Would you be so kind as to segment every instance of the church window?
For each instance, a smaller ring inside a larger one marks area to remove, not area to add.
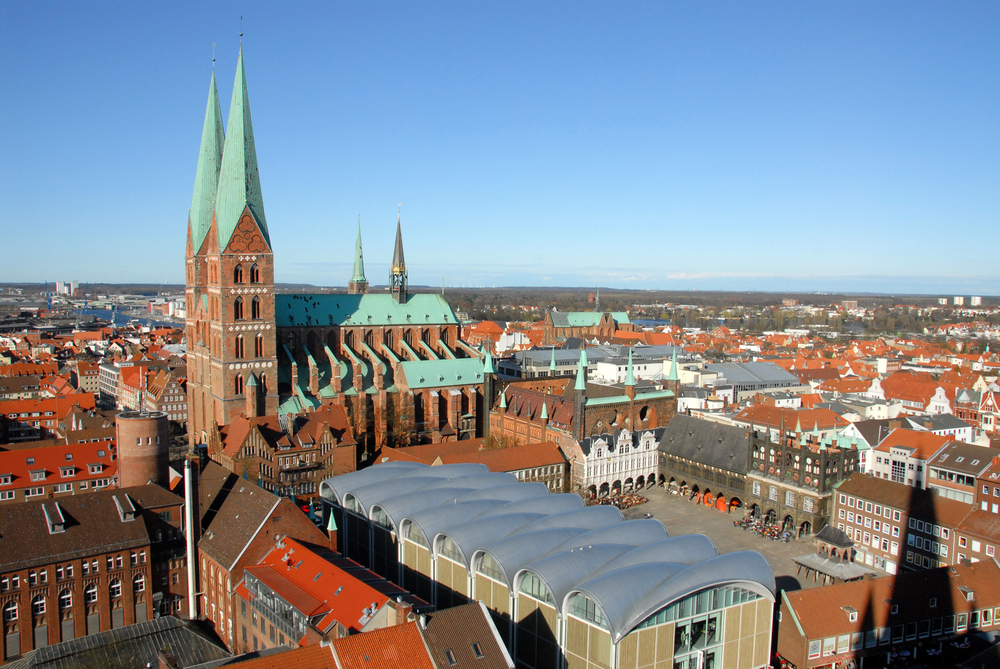
[[[404,331],[403,340],[408,346],[412,347],[413,341],[413,337],[412,330],[408,329]]]
[[[261,313],[260,300],[256,295],[251,302],[251,319],[261,319]]]
[[[258,333],[255,338],[254,353],[254,357],[264,357],[264,343],[262,334]]]
[[[374,336],[373,331],[369,330],[364,333],[364,340],[365,344],[369,347],[374,347]]]
[[[267,378],[265,373],[260,373],[259,384],[261,394],[265,396],[267,395]]]
[[[244,338],[242,334],[236,336],[235,343],[235,357],[238,359],[242,359],[244,356]]]
[[[234,390],[236,395],[242,395],[244,388],[244,382],[242,374],[237,374],[234,380]]]
[[[255,284],[260,282],[260,275],[259,268],[257,264],[253,264],[250,268],[249,275],[250,273],[250,283]]]
[[[449,346],[449,334],[447,329],[441,330],[441,341],[444,346]]]
[[[387,348],[392,349],[394,348],[394,333],[390,330],[385,332],[383,340],[384,340],[384,344]]]
[[[239,284],[244,282],[243,272],[243,268],[241,264],[237,264],[234,270],[234,282]]]
[[[244,317],[244,308],[243,301],[242,297],[237,297],[234,303],[234,318],[237,320],[242,320]]]

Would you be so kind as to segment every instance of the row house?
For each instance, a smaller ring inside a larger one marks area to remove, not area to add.
[[[876,477],[920,488],[926,487],[928,463],[952,441],[953,437],[937,435],[929,432],[898,428],[893,430],[874,448],[869,456],[870,470]]]
[[[56,438],[60,423],[76,405],[85,410],[94,408],[94,395],[87,393],[80,393],[71,395],[41,399],[10,400],[0,402],[0,443],[11,443]]]
[[[986,447],[953,440],[932,457],[928,464],[928,477],[925,482],[925,487],[942,496],[969,504],[973,504],[976,498],[977,480],[983,476],[993,463],[995,451]]]
[[[583,458],[575,466],[579,471],[579,489],[586,491],[591,498],[605,497],[643,488],[656,483],[658,470],[658,447],[665,428],[658,428],[651,430],[623,430],[586,438],[578,443]]]
[[[0,451],[0,504],[47,499],[58,499],[68,496],[98,491],[116,485],[118,465],[111,444],[101,442],[67,445],[53,445],[45,447]]]
[[[0,400],[29,399],[39,397],[42,393],[42,385],[40,377],[31,375],[27,376],[0,377]]]
[[[932,655],[935,649],[939,654],[944,643],[958,636],[979,632],[994,633],[1000,630],[1000,566],[993,560],[975,564],[961,564],[924,571],[862,580],[825,587],[783,592],[778,615],[778,653],[781,666],[792,666],[802,669],[822,669],[870,664],[880,666],[897,658],[909,658],[910,654]],[[948,664],[955,667],[963,658],[957,649],[946,649]]]
[[[249,480],[278,495],[292,497],[311,498],[316,496],[320,482],[329,477],[355,470],[357,463],[356,445],[344,407],[330,404],[304,416],[281,416],[239,417],[221,429],[216,428],[209,434],[208,454],[228,470]]]
[[[150,374],[147,380],[145,396],[145,407],[147,411],[167,413],[169,420],[186,426],[188,411],[185,371],[182,367],[174,370],[160,369]]]
[[[837,484],[858,471],[858,451],[845,440],[835,441],[804,433],[783,432],[781,440],[772,440],[770,429],[760,434],[753,432],[747,478],[749,487],[745,502],[752,516],[763,518],[767,523],[802,536],[816,532],[828,523],[832,512],[832,498]]]
[[[893,574],[902,571],[937,567],[955,562],[956,556],[952,548],[954,529],[970,511],[970,505],[917,488],[856,473],[840,484],[836,492],[830,524],[842,531],[855,543],[852,557],[855,562]]]

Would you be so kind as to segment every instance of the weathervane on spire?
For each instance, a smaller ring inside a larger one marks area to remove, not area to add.
[[[243,21],[243,17],[241,14],[240,21],[240,31],[239,35],[241,44],[242,44],[243,30],[242,25]]]
[[[214,69],[216,60],[215,51],[216,47],[216,43],[212,43],[213,52],[212,55],[213,71]]]

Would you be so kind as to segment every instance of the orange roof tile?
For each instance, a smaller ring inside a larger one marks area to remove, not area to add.
[[[415,621],[404,624],[333,640],[332,647],[342,669],[398,669],[402,667],[409,669],[436,669],[429,657]]]

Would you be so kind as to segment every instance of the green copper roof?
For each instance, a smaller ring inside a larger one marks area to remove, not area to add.
[[[484,367],[484,374],[496,374],[495,369],[493,363],[492,356],[489,352],[485,352]]]
[[[502,392],[501,395],[500,407],[506,410],[507,406],[506,396],[505,392]]]
[[[351,282],[356,283],[363,283],[367,281],[365,277],[363,260],[360,221],[358,223],[358,228],[354,264],[354,270]]]
[[[634,373],[633,361],[631,348],[630,347],[628,358],[626,373],[625,384],[627,386],[635,386],[636,384]]]
[[[429,293],[412,295],[405,303],[398,303],[388,294],[345,295],[325,294],[275,295],[276,322],[278,326],[302,326],[363,325],[377,326],[392,325],[411,325],[415,327],[458,324],[457,318],[445,298],[438,294]]]
[[[220,252],[226,248],[238,224],[244,208],[248,205],[268,246],[270,242],[264,211],[245,75],[241,47],[238,61],[219,178],[219,183],[215,206],[216,220]]]
[[[211,226],[222,158],[224,134],[214,69],[212,75],[196,171],[196,176],[189,218],[194,253],[198,252]]]
[[[547,407],[545,403],[543,403],[542,406],[540,417],[543,420],[548,420],[549,416],[548,417]]]
[[[256,378],[253,372],[249,372],[248,378],[244,386],[248,388],[253,387],[257,387],[257,383]]]
[[[428,361],[405,361],[400,364],[407,384],[411,390],[448,386],[459,386],[483,383],[483,367],[479,360],[472,358],[461,359]]]
[[[588,367],[588,359],[585,346],[584,348],[581,348],[580,363],[583,367]]]
[[[671,366],[667,380],[670,381],[679,381],[679,376],[677,364],[677,358],[676,345],[672,351],[672,359]]]
[[[549,368],[550,372],[556,372],[557,368],[556,367],[555,357],[554,353],[555,349],[553,347],[551,354],[551,359]]]

